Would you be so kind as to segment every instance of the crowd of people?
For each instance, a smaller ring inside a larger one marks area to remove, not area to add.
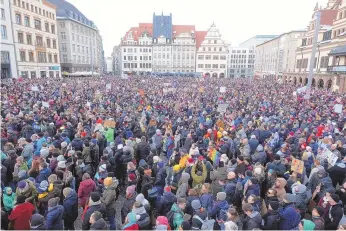
[[[273,80],[194,78],[180,78],[134,77],[127,79],[111,77],[77,79],[24,79],[1,81],[1,229],[21,230],[186,230],[346,230],[346,201],[346,111],[336,111],[334,105],[346,103],[346,95],[318,89],[313,90],[309,100],[304,99],[304,93],[297,92],[297,86],[285,85]],[[75,226],[77,218],[81,220],[81,227]]]

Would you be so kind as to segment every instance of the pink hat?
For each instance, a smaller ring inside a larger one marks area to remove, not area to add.
[[[168,219],[164,216],[158,216],[157,219],[157,223],[161,225],[165,225],[168,226]]]

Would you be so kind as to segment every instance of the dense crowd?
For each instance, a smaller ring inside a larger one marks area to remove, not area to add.
[[[296,92],[298,86],[284,85],[272,80],[193,78],[178,78],[134,77],[127,79],[112,77],[76,79],[30,79],[9,80],[1,82],[1,228],[5,230],[72,230],[76,229],[91,230],[264,230],[346,230],[345,206],[346,202],[346,111],[335,111],[335,104],[346,104],[346,95],[315,89],[309,100],[304,99],[304,92]],[[82,220],[81,227],[75,227],[76,218]]]

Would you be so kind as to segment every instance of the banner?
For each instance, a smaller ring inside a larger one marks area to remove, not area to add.
[[[225,113],[227,110],[228,104],[219,104],[217,110],[217,111],[221,113]]]
[[[324,149],[322,153],[323,153],[324,156],[326,156],[327,160],[329,164],[329,165],[334,166],[337,161],[338,157],[332,152],[328,149],[326,149],[328,148]]]
[[[106,89],[109,90],[111,89],[111,84],[109,83],[110,84],[106,84]]]
[[[112,120],[105,120],[104,123],[104,127],[108,127],[115,128],[116,124],[116,122]]]
[[[226,91],[226,87],[220,87],[220,91],[221,93],[225,93]]]
[[[304,162],[300,160],[293,158],[291,166],[291,170],[297,173],[302,174],[303,172],[304,166]]]
[[[342,111],[343,105],[341,104],[335,104],[334,107],[334,111],[337,113],[342,113]]]

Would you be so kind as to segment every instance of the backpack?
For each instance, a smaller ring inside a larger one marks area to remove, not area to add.
[[[199,220],[202,224],[201,228],[199,229],[201,230],[208,231],[212,231],[214,227],[215,220],[214,219],[208,220],[209,219],[202,220],[198,215],[194,215],[193,218],[195,218]]]
[[[228,218],[227,213],[228,211],[224,209],[220,209],[218,217],[218,221],[219,220],[227,221]]]
[[[169,224],[172,229],[174,228],[174,217],[177,212],[171,210],[167,213],[167,217],[166,215]]]

